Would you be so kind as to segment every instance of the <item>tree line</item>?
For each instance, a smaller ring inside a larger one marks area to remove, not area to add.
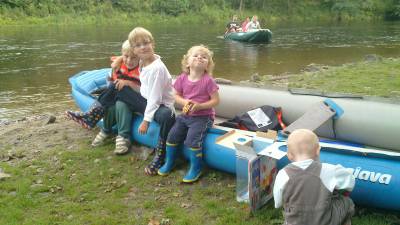
[[[36,17],[40,17],[51,16],[61,14],[88,14],[95,15],[100,13],[115,12],[134,13],[138,12],[156,14],[175,17],[187,14],[194,14],[210,10],[237,12],[263,12],[261,14],[275,15],[277,17],[284,17],[290,21],[292,15],[299,17],[306,17],[315,12],[329,16],[334,20],[338,21],[360,17],[365,17],[389,20],[400,20],[400,0],[194,0],[93,0],[0,0],[0,16],[6,13],[15,12],[21,15]]]

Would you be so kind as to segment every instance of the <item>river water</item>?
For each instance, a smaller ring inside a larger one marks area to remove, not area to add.
[[[160,55],[172,74],[179,74],[181,59],[189,47],[198,44],[206,44],[214,53],[215,66],[214,77],[221,77],[237,81],[248,79],[250,75],[256,73],[260,75],[288,73],[296,73],[311,63],[330,65],[337,65],[362,60],[366,54],[376,54],[386,57],[400,57],[400,23],[376,23],[368,24],[339,25],[335,24],[282,24],[269,27],[273,33],[272,44],[251,44],[229,41],[221,38],[222,26],[208,26],[194,25],[188,26],[159,24],[146,27],[153,33],[156,41],[156,52]],[[133,26],[124,25],[44,26],[0,26],[0,121],[19,119],[37,113],[49,113],[75,107],[70,97],[70,87],[67,78],[83,70],[88,70],[109,67],[109,56],[119,54],[121,44],[126,38]]]

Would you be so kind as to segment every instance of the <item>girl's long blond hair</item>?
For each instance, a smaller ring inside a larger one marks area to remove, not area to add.
[[[196,51],[200,51],[204,53],[208,56],[208,64],[206,70],[206,71],[209,75],[213,75],[212,74],[215,64],[213,60],[213,52],[203,45],[198,45],[190,48],[187,53],[183,56],[183,58],[181,62],[182,66],[182,71],[188,74],[190,73],[190,69],[188,65],[188,58]]]
[[[142,27],[135,27],[129,34],[128,39],[132,47],[135,47],[135,43],[136,44],[140,42],[150,42],[154,47],[154,39],[150,31]]]

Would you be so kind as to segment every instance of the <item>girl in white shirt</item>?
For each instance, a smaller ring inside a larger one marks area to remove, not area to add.
[[[152,34],[147,30],[141,27],[136,27],[130,32],[128,40],[134,49],[134,53],[140,58],[140,79],[141,83],[140,92],[141,96],[138,96],[137,103],[132,111],[142,113],[144,117],[137,131],[141,134],[146,134],[150,123],[154,120],[160,125],[160,132],[159,141],[155,151],[155,155],[152,161],[145,169],[145,173],[148,175],[156,175],[159,168],[164,164],[165,156],[165,144],[168,133],[175,121],[174,101],[172,85],[172,78],[167,68],[158,55],[154,54],[154,40]]]

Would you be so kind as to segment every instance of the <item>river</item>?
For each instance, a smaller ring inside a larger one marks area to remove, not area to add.
[[[342,25],[332,24],[280,24],[269,27],[273,33],[272,44],[249,44],[223,40],[221,36],[224,26],[207,25],[209,26],[195,25],[186,26],[178,25],[154,25],[146,27],[153,33],[156,41],[156,52],[160,55],[172,74],[180,74],[180,60],[190,46],[200,44],[206,44],[214,53],[214,59],[216,66],[213,77],[220,77],[236,81],[249,79],[250,75],[256,73],[260,75],[290,73],[296,73],[309,64],[339,65],[362,60],[366,54],[376,54],[386,57],[400,57],[400,23],[382,23]],[[90,70],[107,67],[110,65],[109,56],[118,55],[122,43],[126,38],[133,26],[123,25],[71,25],[56,26],[34,25],[30,26],[0,26],[0,121],[20,119],[38,113],[48,113],[65,110],[75,106],[70,96],[70,87],[67,78],[83,70]]]

